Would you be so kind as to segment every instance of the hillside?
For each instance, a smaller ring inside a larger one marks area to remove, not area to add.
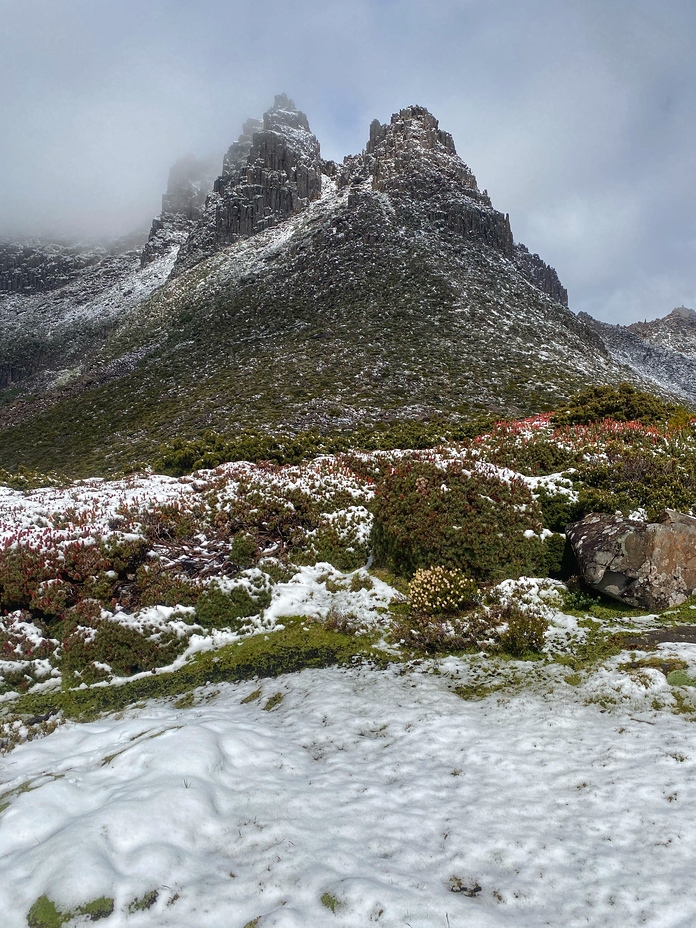
[[[609,355],[599,336],[566,308],[567,296],[554,271],[512,238],[508,217],[497,211],[436,121],[423,107],[406,108],[385,125],[374,121],[365,151],[337,165],[323,160],[306,118],[283,96],[260,122],[250,123],[225,157],[224,169],[203,206],[186,216],[160,217],[132,278],[121,279],[118,312],[103,309],[98,285],[90,283],[93,329],[53,355],[53,330],[32,376],[13,378],[0,413],[0,466],[12,469],[20,465],[80,474],[101,473],[155,458],[160,443],[174,435],[191,438],[210,428],[229,434],[251,428],[274,432],[349,430],[400,419],[443,417],[454,421],[477,413],[512,414],[547,408],[587,383],[625,380],[626,372]],[[70,291],[61,287],[55,293],[72,305]],[[7,320],[14,304],[6,301],[2,310]],[[68,317],[57,331],[70,334]]]

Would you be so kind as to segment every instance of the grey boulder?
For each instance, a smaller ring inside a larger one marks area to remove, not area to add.
[[[630,605],[657,611],[681,604],[696,591],[696,517],[665,508],[654,523],[630,520],[620,515],[593,513],[567,527],[566,533],[586,584],[606,595]]]

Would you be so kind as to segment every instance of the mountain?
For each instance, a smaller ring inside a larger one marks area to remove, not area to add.
[[[684,306],[675,309],[665,317],[648,322],[637,322],[626,327],[650,343],[676,351],[696,359],[696,311]]]
[[[685,307],[679,307],[663,318],[648,322],[638,322],[627,326],[613,325],[596,320],[584,313],[579,313],[579,318],[597,333],[616,362],[625,366],[650,389],[656,392],[668,393],[688,405],[696,406],[696,312]]]
[[[508,215],[497,210],[434,117],[420,105],[401,110],[386,125],[374,120],[364,151],[337,164],[323,159],[306,116],[283,94],[260,120],[250,120],[224,157],[222,173],[210,184],[209,168],[190,160],[174,169],[160,214],[142,251],[98,257],[52,289],[25,284],[2,297],[0,316],[5,337],[0,360],[4,386],[0,422],[0,466],[14,468],[21,464],[88,474],[152,459],[160,443],[174,436],[192,437],[209,428],[230,434],[246,429],[291,432],[311,427],[330,432],[412,417],[459,419],[477,412],[516,413],[547,408],[587,383],[642,379],[608,351],[593,320],[577,318],[567,307],[567,295],[555,271],[513,238]]]

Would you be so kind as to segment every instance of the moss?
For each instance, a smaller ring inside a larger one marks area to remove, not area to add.
[[[207,683],[234,682],[261,677],[273,677],[311,667],[324,667],[338,664],[349,665],[358,660],[368,660],[382,667],[388,662],[387,656],[374,646],[375,637],[363,636],[357,637],[325,628],[316,622],[307,628],[305,616],[284,620],[285,628],[272,633],[255,635],[212,652],[201,653],[177,671],[152,675],[117,685],[20,696],[9,705],[16,714],[41,714],[50,710],[63,711],[66,717],[82,720],[94,719],[103,713],[121,711],[141,700],[179,696]]]
[[[284,698],[284,694],[280,692],[277,692],[271,696],[263,707],[264,711],[271,711],[277,707],[282,702]]]
[[[154,889],[135,899],[129,904],[128,909],[129,913],[133,914],[137,912],[149,910],[155,903],[159,896],[158,890]]]
[[[62,913],[57,909],[55,905],[46,895],[42,895],[34,903],[29,911],[27,918],[29,928],[60,928],[71,918],[70,914]]]
[[[92,921],[98,921],[111,915],[114,910],[114,899],[107,897],[101,897],[67,912],[59,910],[56,906],[45,894],[35,901],[30,910],[27,917],[29,928],[60,928],[75,918],[83,916]]]
[[[582,639],[575,641],[569,653],[554,655],[554,661],[570,668],[575,672],[589,669],[619,654],[624,648],[624,641],[630,635],[621,633],[609,633],[604,630],[602,623],[589,619],[578,623],[584,625],[585,635]]]
[[[111,915],[114,910],[114,899],[107,897],[101,897],[82,906],[77,909],[77,914],[86,916],[92,921],[98,921]]]
[[[263,691],[259,688],[257,688],[241,700],[241,704],[247,704],[257,700],[261,697]]]
[[[346,904],[337,897],[329,892],[325,892],[320,899],[322,905],[334,914],[343,908]]]
[[[696,679],[692,678],[684,669],[676,669],[667,674],[667,682],[672,686],[678,687],[683,686],[692,687],[696,687]]]
[[[579,617],[589,617],[608,622],[627,617],[645,615],[645,611],[617,601],[581,586],[562,591],[563,602],[561,610],[567,614]]]

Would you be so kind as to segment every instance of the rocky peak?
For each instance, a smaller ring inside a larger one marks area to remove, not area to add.
[[[375,119],[370,128],[370,137],[365,150],[366,156],[374,159],[372,170],[374,189],[386,192],[405,175],[410,174],[415,162],[419,162],[421,176],[425,167],[435,172],[438,185],[449,180],[460,186],[477,200],[480,196],[476,180],[470,169],[457,155],[452,136],[440,129],[438,121],[428,110],[421,106],[410,106],[393,115],[389,124],[381,125]],[[424,193],[423,187],[419,185],[420,194]]]
[[[207,196],[211,190],[216,174],[216,170],[212,159],[199,159],[191,154],[178,160],[169,171],[167,190],[162,197],[162,210],[160,216],[153,220],[148,240],[141,253],[141,264],[145,266],[163,255],[173,247],[179,247],[185,242],[195,223],[202,216]]]
[[[282,132],[288,128],[304,130],[310,133],[310,127],[306,114],[298,110],[294,102],[285,94],[275,95],[273,106],[263,115],[263,129]]]
[[[208,197],[204,212],[180,253],[176,269],[180,271],[193,265],[219,248],[250,236],[277,223],[302,210],[321,195],[322,165],[319,142],[310,130],[308,119],[285,94],[276,96],[273,106],[263,115],[263,120],[251,119],[244,124],[242,133],[225,155],[222,174],[215,181],[212,194]]]
[[[696,358],[696,311],[685,306],[681,306],[676,308],[664,317],[649,321],[633,323],[626,328],[651,344],[656,345]]]

